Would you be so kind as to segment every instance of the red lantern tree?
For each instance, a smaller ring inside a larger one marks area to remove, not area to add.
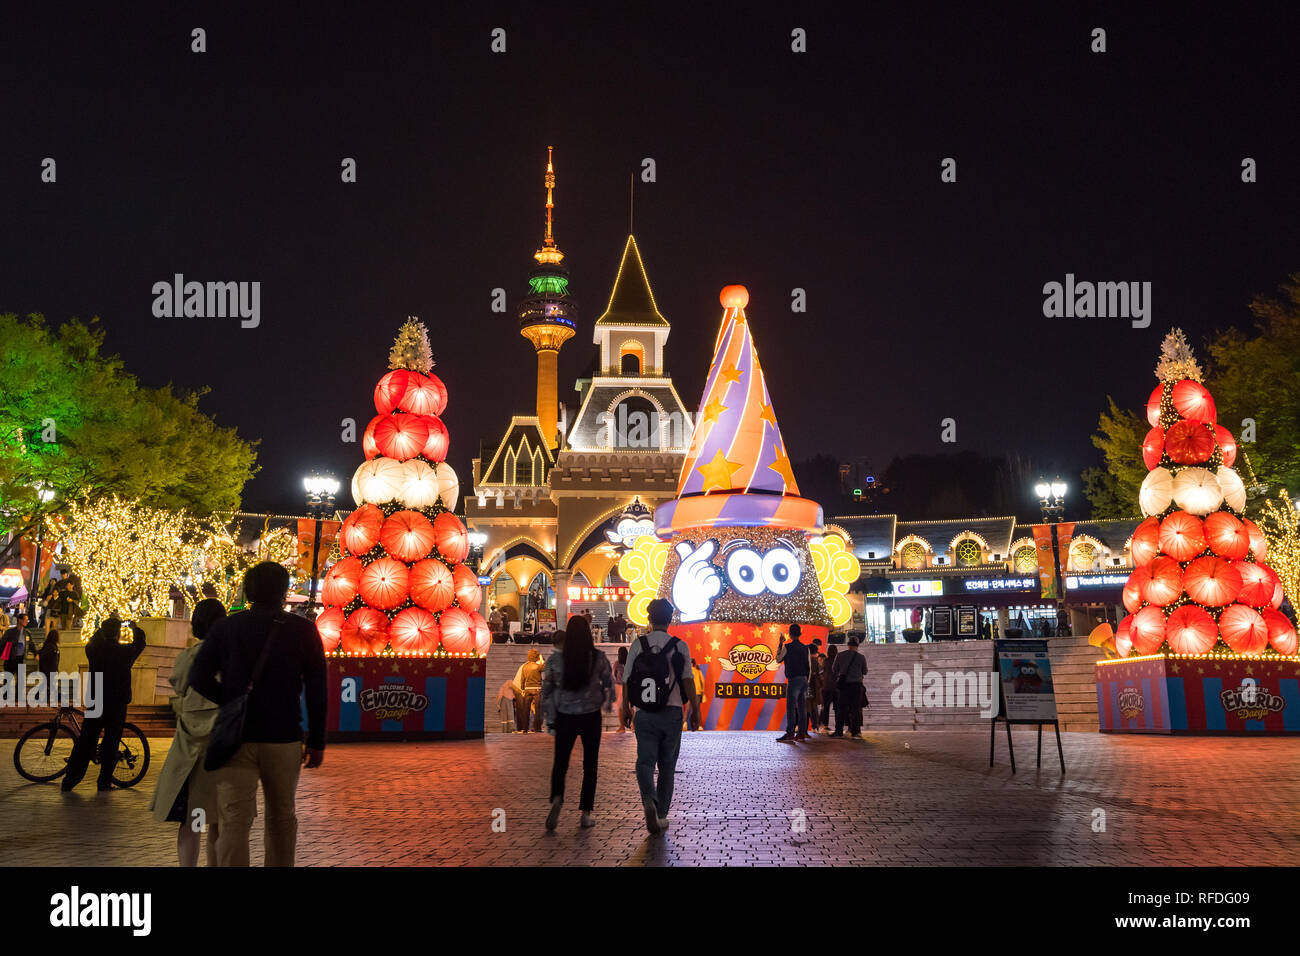
[[[449,432],[439,417],[447,406],[447,388],[431,370],[434,365],[424,325],[411,317],[402,327],[390,355],[390,369],[374,389],[376,415],[363,434],[362,451],[366,460],[353,478],[352,491],[358,507],[343,524],[339,538],[342,557],[328,572],[322,594],[326,607],[316,623],[327,652],[341,651],[354,656],[389,654],[487,654],[491,633],[478,611],[481,596],[475,572],[464,563],[470,547],[464,523],[454,514],[459,491],[457,476],[445,460]]]
[[[1201,372],[1180,330],[1166,335],[1156,373],[1161,383],[1150,396],[1146,411],[1151,428],[1141,447],[1149,473],[1139,495],[1145,520],[1134,533],[1130,549],[1135,567],[1124,590],[1124,604],[1130,614],[1120,622],[1116,642],[1122,653],[1152,654],[1164,648],[1179,654],[1203,654],[1216,649],[1254,655],[1270,647],[1280,655],[1296,654],[1297,630],[1276,609],[1282,601],[1277,576],[1266,564],[1266,545],[1262,534],[1243,514],[1246,502],[1243,484],[1232,467],[1237,455],[1236,443],[1228,430],[1217,423],[1214,399],[1201,382]]]

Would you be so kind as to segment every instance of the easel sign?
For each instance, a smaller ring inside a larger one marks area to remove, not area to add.
[[[990,767],[993,766],[997,719],[1002,719],[1005,723],[1012,773],[1016,768],[1011,733],[1011,724],[1037,724],[1037,765],[1041,767],[1042,726],[1046,724],[1054,725],[1061,769],[1065,769],[1048,645],[1046,640],[1013,640],[999,639],[994,641],[994,668],[998,675],[1000,704],[998,714],[991,722],[990,753]]]

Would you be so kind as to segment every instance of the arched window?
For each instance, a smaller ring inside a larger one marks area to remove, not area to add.
[[[963,538],[956,546],[954,550],[955,562],[960,567],[970,567],[978,565],[982,559],[982,549],[979,542],[972,538]]]
[[[503,478],[505,484],[516,484],[517,458],[514,450],[508,450],[505,456],[503,464]]]
[[[612,447],[616,450],[639,450],[658,451],[660,447],[660,421],[658,409],[650,400],[637,395],[632,395],[620,402],[612,412]]]
[[[1097,547],[1089,541],[1079,541],[1071,544],[1068,562],[1069,570],[1079,572],[1093,570],[1100,553]]]
[[[644,347],[639,341],[633,339],[624,341],[620,347],[620,355],[619,362],[621,374],[625,376],[641,376],[644,365]]]
[[[1028,544],[1020,547],[1014,552],[1013,561],[1014,570],[1020,574],[1030,574],[1037,571],[1038,565],[1036,549]]]
[[[924,568],[926,564],[926,550],[920,543],[912,542],[903,546],[900,552],[900,564],[903,569],[914,570]]]
[[[545,464],[541,448],[534,449],[532,460],[532,484],[540,486],[545,483]]]

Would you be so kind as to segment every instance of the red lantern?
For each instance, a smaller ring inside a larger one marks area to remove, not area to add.
[[[476,645],[474,624],[470,612],[453,607],[442,612],[439,621],[442,647],[450,653],[467,653],[473,650]]]
[[[388,635],[393,649],[400,653],[431,653],[437,648],[440,630],[433,613],[425,609],[417,607],[407,607],[394,616],[389,627]]]
[[[1300,645],[1296,630],[1287,617],[1280,612],[1272,608],[1266,608],[1260,612],[1267,628],[1269,643],[1277,653],[1288,656],[1294,655]]]
[[[387,632],[389,624],[388,618],[382,612],[371,607],[361,607],[348,616],[341,629],[341,643],[344,650],[353,655],[373,655],[382,650],[388,642]]]
[[[322,588],[322,601],[326,606],[341,607],[349,603],[357,595],[363,566],[358,557],[347,557],[333,564],[325,578]]]
[[[378,415],[369,422],[363,434],[362,441],[362,448],[365,459],[370,460],[380,455],[380,450],[374,439],[374,431],[376,423],[380,420]]]
[[[475,612],[471,616],[474,625],[475,643],[476,650],[480,657],[486,657],[491,647],[492,639],[491,630],[486,620],[479,613]]]
[[[1270,602],[1272,608],[1276,609],[1279,608],[1284,598],[1284,590],[1279,577],[1279,579],[1272,598]]]
[[[344,622],[344,614],[342,609],[336,607],[324,611],[317,617],[315,622],[317,630],[327,654],[333,652],[339,645],[341,641],[341,632]]]
[[[374,504],[364,504],[351,513],[340,526],[339,537],[341,546],[345,553],[356,555],[365,555],[379,543],[381,530],[384,520],[383,512]]]
[[[396,413],[380,416],[375,425],[374,437],[381,454],[385,457],[405,461],[421,453],[429,439],[428,426],[421,417],[404,413]]]
[[[1134,650],[1143,655],[1154,653],[1165,640],[1166,620],[1163,612],[1160,607],[1149,606],[1132,615],[1128,634]]]
[[[1135,613],[1142,607],[1142,579],[1145,572],[1135,569],[1123,587],[1122,596],[1123,606],[1131,613]]]
[[[411,381],[399,404],[404,411],[424,416],[441,415],[445,409],[447,402],[447,391],[444,383],[435,375],[430,374]]]
[[[1133,573],[1145,575],[1141,580],[1141,596],[1150,604],[1162,607],[1171,603],[1183,593],[1181,568],[1178,562],[1167,556],[1157,556],[1149,565]]]
[[[404,510],[390,515],[384,522],[381,532],[380,541],[384,549],[391,555],[404,562],[415,562],[431,553],[434,542],[434,530],[432,525],[424,515],[416,511]]]
[[[1260,613],[1252,608],[1241,604],[1231,604],[1221,612],[1218,623],[1220,632],[1224,640],[1232,650],[1240,654],[1259,654],[1267,647],[1269,635],[1268,628]]]
[[[1267,542],[1260,528],[1251,519],[1242,519],[1248,533],[1250,541],[1250,550],[1256,561],[1267,560]]]
[[[1218,628],[1213,618],[1203,609],[1191,604],[1187,604],[1175,609],[1168,617],[1166,629],[1166,638],[1172,651],[1179,654],[1204,654],[1215,646],[1218,636]]]
[[[1241,604],[1257,608],[1270,605],[1276,588],[1280,582],[1278,577],[1266,564],[1241,561],[1237,566],[1243,583],[1237,601]]]
[[[1155,468],[1160,462],[1163,454],[1165,435],[1164,431],[1158,424],[1147,433],[1142,445],[1142,451],[1144,462],[1149,470]]]
[[[1250,538],[1246,528],[1242,521],[1226,511],[1210,513],[1204,520],[1204,529],[1207,546],[1217,555],[1236,561],[1246,558],[1250,543]]]
[[[1148,563],[1154,558],[1160,549],[1160,520],[1155,517],[1148,517],[1135,529],[1130,542],[1130,552],[1135,565],[1139,567]]]
[[[1216,438],[1220,449],[1224,466],[1230,467],[1234,465],[1238,451],[1237,442],[1231,432],[1222,425],[1215,424],[1214,429]]]
[[[1206,546],[1203,523],[1201,519],[1184,511],[1175,511],[1164,518],[1160,525],[1159,540],[1161,551],[1180,562],[1189,560],[1204,551]]]
[[[1165,449],[1174,462],[1180,464],[1200,464],[1208,461],[1213,453],[1215,446],[1214,438],[1208,427],[1200,422],[1180,421],[1172,425],[1168,430],[1165,437]]]
[[[1163,398],[1164,387],[1163,384],[1157,386],[1149,398],[1146,408],[1147,417],[1149,424],[1153,427],[1160,427],[1161,405]]]
[[[471,612],[478,611],[482,595],[477,575],[466,565],[460,564],[453,569],[453,582],[457,601],[460,607]]]
[[[436,517],[433,523],[436,545],[440,554],[446,561],[454,564],[461,562],[469,555],[469,542],[467,530],[459,518],[450,512],[443,512]]]
[[[388,609],[396,607],[405,600],[409,592],[409,573],[406,565],[391,557],[381,557],[365,567],[362,573],[359,585],[359,591],[362,598],[371,608]]]
[[[413,601],[425,609],[435,612],[441,611],[449,607],[455,595],[453,574],[440,560],[430,558],[418,562],[410,569],[410,592]]]
[[[1131,627],[1134,615],[1130,614],[1121,619],[1115,635],[1114,641],[1117,653],[1120,658],[1127,658],[1132,652]]]
[[[436,463],[445,460],[449,445],[449,435],[445,425],[437,416],[426,416],[424,420],[428,428],[428,438],[424,447],[421,452],[424,458]]]
[[[374,393],[374,402],[377,412],[381,415],[389,414],[400,408],[410,412],[416,411],[406,407],[401,403],[413,386],[418,388],[425,377],[419,373],[409,369],[396,369],[384,375],[376,386]]]
[[[1219,607],[1232,603],[1242,591],[1242,577],[1237,565],[1226,559],[1210,555],[1206,555],[1190,562],[1183,575],[1183,586],[1190,598],[1199,604],[1210,607]]]
[[[1201,384],[1189,379],[1184,379],[1173,386],[1171,396],[1176,411],[1186,420],[1214,424],[1216,420],[1215,404],[1208,390]]]

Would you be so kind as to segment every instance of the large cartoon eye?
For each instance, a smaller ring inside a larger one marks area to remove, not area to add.
[[[728,556],[726,566],[727,574],[731,583],[740,593],[751,597],[760,594],[766,587],[762,560],[754,550],[742,547],[734,551]]]
[[[788,595],[797,588],[800,580],[800,569],[795,554],[786,548],[777,547],[766,553],[762,560],[762,575],[768,589],[778,595]]]

